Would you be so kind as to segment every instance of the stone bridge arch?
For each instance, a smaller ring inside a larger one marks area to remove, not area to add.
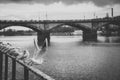
[[[82,34],[83,38],[83,41],[97,41],[97,31],[93,31],[93,29],[92,28],[85,25],[83,25],[79,23],[60,23],[58,24],[51,24],[47,25],[51,27],[48,29],[50,31],[55,28],[60,26],[65,25],[71,26],[79,29],[83,31],[83,36]]]
[[[110,36],[112,32],[117,32],[115,31],[120,32],[120,22],[116,22],[112,21],[114,22],[106,22],[102,24],[97,27],[98,29],[96,30],[102,31],[105,35],[105,36],[109,37]],[[114,26],[111,26],[112,25]]]
[[[35,31],[36,33],[37,31],[37,42],[39,46],[43,45],[44,42],[47,35],[45,31],[44,33],[44,30],[39,27],[40,25],[39,24],[35,24],[23,23],[0,23],[0,30],[1,30],[8,27],[17,26],[15,27],[19,26],[29,28]]]
[[[37,28],[35,28],[37,27],[32,25],[26,24],[0,24],[0,30],[4,29],[5,28],[13,26],[17,26],[29,28],[35,31],[36,32],[41,32],[43,31]]]
[[[66,25],[77,28],[83,31],[88,31],[92,29],[87,26],[81,24],[73,23],[60,23],[62,24],[58,24],[48,30],[50,31],[55,28],[58,27],[65,25]]]
[[[120,26],[120,23],[119,22],[115,23],[117,22],[106,22],[104,23],[99,23],[97,26],[97,30],[99,30],[103,27],[109,28],[109,25],[112,25],[110,24]]]

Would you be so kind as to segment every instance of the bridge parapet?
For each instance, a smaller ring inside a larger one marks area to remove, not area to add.
[[[0,20],[0,22],[15,22],[28,23],[71,23],[69,22],[76,23],[82,23],[95,22],[107,22],[116,21],[120,21],[120,16],[117,16],[117,17],[103,18],[89,19],[80,19],[66,20]]]
[[[2,29],[6,27],[7,26],[23,26],[33,29],[37,31],[44,30],[49,30],[51,28],[55,27],[56,25],[63,24],[77,24],[76,25],[72,25],[75,26],[77,25],[78,27],[77,23],[78,24],[81,25],[85,26],[83,27],[87,29],[87,28],[90,29],[90,28],[93,29],[93,24],[96,24],[94,25],[99,27],[99,24],[113,23],[113,21],[115,25],[115,23],[120,24],[120,16],[116,16],[118,17],[108,18],[103,18],[89,19],[80,19],[66,20],[0,20],[0,29]],[[80,28],[81,30],[81,27]],[[95,30],[95,27],[94,28]]]

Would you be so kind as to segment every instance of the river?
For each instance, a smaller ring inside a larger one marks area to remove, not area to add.
[[[52,36],[51,39],[51,44],[48,48],[47,46],[46,52],[45,52],[43,57],[44,61],[43,62],[41,65],[34,65],[34,66],[50,76],[56,79],[57,80],[120,80],[120,41],[120,37],[98,37],[98,42],[82,42],[82,37],[80,36]],[[20,47],[23,49],[27,49],[30,51],[31,55],[31,57],[34,52],[35,47],[34,49],[33,39],[37,37],[35,36],[16,36],[2,37],[1,35],[0,40],[3,41],[9,42],[11,43],[15,46]]]

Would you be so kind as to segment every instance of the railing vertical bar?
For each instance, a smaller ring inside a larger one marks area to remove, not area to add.
[[[29,70],[26,68],[28,67],[24,67],[24,80],[29,80]]]
[[[5,74],[3,75],[5,75],[4,79],[7,80],[8,80],[8,57],[9,56],[5,55]]]
[[[2,73],[3,65],[3,54],[0,50],[0,80],[2,80],[2,79],[3,71]]]
[[[16,63],[15,59],[12,59],[12,80],[16,80]]]
[[[12,74],[12,79],[10,80],[16,80],[16,67],[17,67],[16,63],[17,63],[21,64],[24,68],[24,80],[29,80],[29,71],[33,73],[38,76],[39,76],[40,80],[55,80],[53,79],[47,75],[37,69],[33,67],[29,67],[31,66],[25,64],[21,61],[17,59],[15,59],[15,57],[0,51],[0,80],[3,80],[2,76],[3,78],[3,58],[6,60],[4,61],[5,63],[5,73],[4,74],[6,78],[3,79],[8,80],[8,67],[9,63],[8,65],[9,61],[8,59],[11,58],[12,60],[12,72],[11,76]],[[5,54],[5,58],[4,58],[3,54]]]

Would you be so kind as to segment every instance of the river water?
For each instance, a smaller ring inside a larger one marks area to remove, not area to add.
[[[34,66],[50,76],[56,79],[57,80],[120,80],[120,41],[120,37],[98,37],[98,42],[82,42],[82,37],[80,36],[52,36],[51,39],[51,46],[47,47],[46,51],[44,54],[43,58],[44,60],[42,64],[40,65],[34,65]],[[0,40],[12,43],[15,46],[20,47],[23,49],[27,49],[30,51],[31,55],[31,57],[34,52],[35,48],[34,49],[33,39],[37,37],[35,36],[13,36],[9,37],[0,37]]]

